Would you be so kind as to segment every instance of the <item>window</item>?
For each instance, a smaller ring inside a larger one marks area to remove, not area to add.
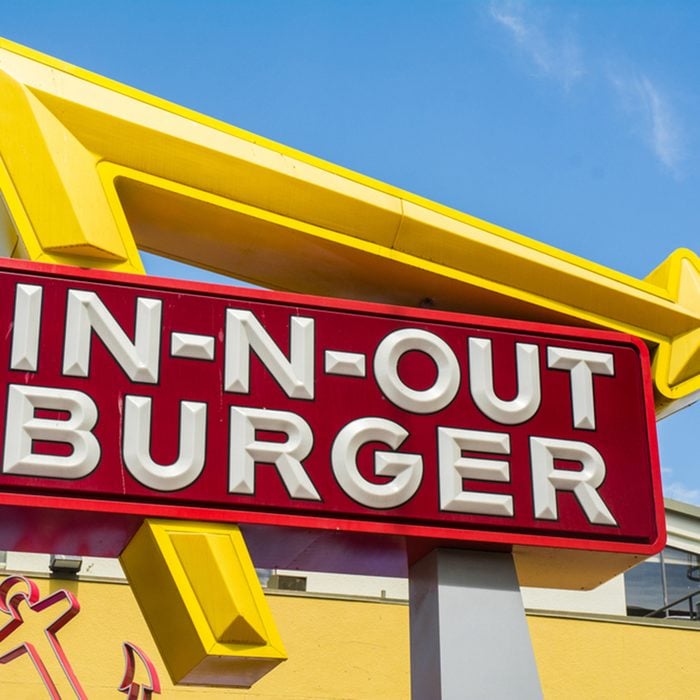
[[[700,619],[700,555],[667,546],[659,555],[651,558],[625,573],[625,587],[628,615],[645,616],[654,613],[653,617],[677,617],[693,619]]]

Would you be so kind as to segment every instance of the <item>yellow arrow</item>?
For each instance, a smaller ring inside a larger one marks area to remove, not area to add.
[[[125,271],[143,271],[136,247],[274,288],[410,305],[431,304],[439,308],[534,320],[601,326],[631,333],[645,339],[654,352],[654,377],[660,416],[697,400],[700,395],[700,261],[692,251],[676,251],[645,280],[635,279],[323,161],[0,39],[0,205],[0,226],[6,255]]]
[[[146,519],[121,556],[120,561],[174,683],[226,686],[249,687],[278,664],[287,659],[287,655],[239,529],[229,524],[201,523]]]

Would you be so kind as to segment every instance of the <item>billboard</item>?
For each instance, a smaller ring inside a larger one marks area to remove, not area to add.
[[[0,409],[3,432],[0,495],[12,522],[0,547],[38,550],[36,538],[56,537],[62,546],[93,554],[118,554],[143,516],[162,516],[423,538],[467,544],[533,545],[649,555],[660,548],[664,535],[649,364],[646,347],[636,338],[614,333],[135,276],[3,261],[0,276],[4,401]]]

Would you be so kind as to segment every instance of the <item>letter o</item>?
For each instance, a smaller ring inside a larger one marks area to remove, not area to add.
[[[374,358],[374,372],[376,381],[384,395],[397,406],[412,413],[427,414],[436,412],[448,406],[456,395],[460,385],[461,374],[459,364],[454,352],[446,342],[433,333],[419,329],[400,329],[389,334],[379,343]],[[398,373],[398,365],[402,356],[409,351],[418,351],[428,355],[435,362],[438,376],[432,386],[426,389],[419,390],[411,388],[402,381]]]

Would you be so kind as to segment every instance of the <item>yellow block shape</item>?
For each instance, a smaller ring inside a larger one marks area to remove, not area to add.
[[[122,565],[173,682],[183,684],[249,687],[287,657],[241,534],[237,526],[161,520],[146,520],[120,557]]]
[[[478,219],[167,102],[0,39],[0,254],[39,260],[122,271],[142,271],[138,248],[277,289],[413,306],[423,303],[441,309],[537,321],[604,327],[642,337],[655,355],[654,376],[658,416],[669,413],[700,398],[700,263],[694,251],[678,250],[645,280],[636,279]]]

